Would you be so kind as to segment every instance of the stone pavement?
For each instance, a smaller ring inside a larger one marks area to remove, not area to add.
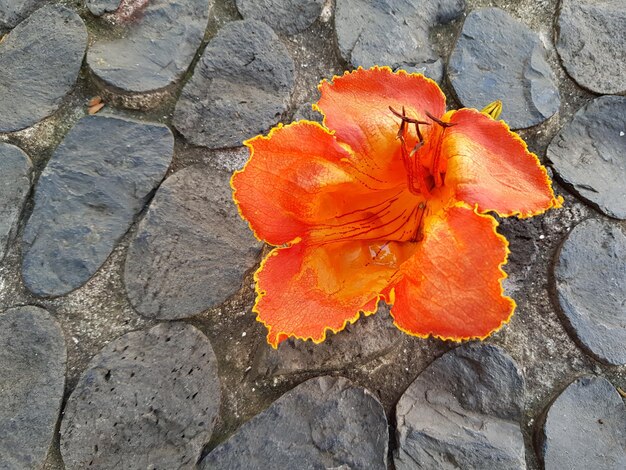
[[[626,469],[626,6],[622,0],[383,0],[0,0],[0,469],[235,468],[360,468]],[[264,250],[240,219],[230,197],[229,175],[248,158],[241,141],[293,119],[320,119],[309,105],[317,100],[317,82],[351,68],[379,64],[424,73],[441,83],[451,107],[481,107],[498,98],[504,102],[503,117],[553,171],[556,191],[565,197],[565,207],[528,220],[502,220],[499,231],[511,241],[505,289],[519,304],[511,323],[483,343],[458,344],[406,336],[394,328],[386,306],[319,345],[289,340],[273,351],[265,342],[265,329],[250,312],[254,298],[252,274]],[[100,95],[105,106],[90,117],[87,102]]]

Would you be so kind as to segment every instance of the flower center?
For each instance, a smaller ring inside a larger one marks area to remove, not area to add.
[[[443,186],[448,162],[442,156],[442,145],[444,136],[447,129],[455,125],[454,123],[445,122],[435,117],[427,111],[424,112],[432,122],[418,120],[407,115],[404,105],[401,113],[389,106],[390,111],[401,120],[397,136],[401,146],[401,153],[404,166],[406,170],[408,187],[411,193],[429,198],[433,189]],[[431,126],[434,122],[438,127],[432,128],[425,138],[419,126]],[[410,130],[413,125],[415,135],[411,134]],[[415,142],[412,148],[410,142]]]

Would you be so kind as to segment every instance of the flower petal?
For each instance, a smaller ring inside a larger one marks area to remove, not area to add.
[[[445,113],[445,97],[435,82],[419,74],[410,74],[403,71],[394,72],[388,67],[374,67],[366,70],[361,68],[333,78],[332,82],[324,81],[319,85],[321,98],[315,106],[324,116],[324,125],[332,131],[340,142],[348,144],[358,157],[355,163],[367,172],[373,170],[382,175],[403,170],[399,144],[396,138],[400,121],[390,110],[390,106],[399,112],[405,107],[407,116],[428,122],[426,111],[438,118]],[[428,127],[424,127],[423,132],[428,134]]]
[[[303,121],[274,129],[267,137],[259,136],[245,142],[251,151],[250,159],[243,170],[236,172],[232,179],[235,200],[243,217],[248,220],[257,237],[276,246],[304,239],[319,243],[342,239],[375,239],[408,240],[414,237],[422,215],[418,206],[424,199],[410,193],[406,187],[406,175],[400,172],[393,176],[397,182],[379,185],[377,181],[367,178],[348,161],[348,152],[341,147],[334,136],[317,123]]]
[[[471,108],[450,112],[449,122],[456,124],[446,130],[442,149],[448,164],[445,185],[455,188],[456,198],[473,206],[477,204],[480,212],[496,211],[500,216],[511,216],[528,217],[542,213],[553,207],[560,207],[563,199],[555,197],[546,170],[540,163],[537,156],[527,151],[527,147],[523,140],[515,133],[511,132],[504,122],[495,120]]]
[[[474,338],[484,338],[508,321],[515,307],[514,300],[504,296],[501,281],[507,276],[501,268],[506,261],[508,251],[506,238],[496,233],[497,222],[490,216],[477,214],[467,206],[457,205],[440,214],[428,218],[425,223],[424,238],[411,257],[401,267],[402,279],[394,286],[392,314],[397,327],[410,334],[423,337],[433,335],[445,339],[460,340]]]
[[[356,321],[361,310],[367,315],[375,312],[378,301],[396,273],[400,264],[412,254],[415,244],[410,243],[338,242],[320,246],[311,246],[300,243],[290,247],[273,249],[255,274],[257,294],[257,299],[254,309],[258,320],[268,327],[268,341],[274,348],[281,341],[291,336],[302,339],[310,339],[317,343],[325,339],[327,329],[336,332],[342,330],[348,322]]]

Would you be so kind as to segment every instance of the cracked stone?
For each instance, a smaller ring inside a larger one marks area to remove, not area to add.
[[[560,249],[554,269],[554,277],[558,302],[570,328],[585,350],[598,360],[614,365],[626,365],[626,275],[626,235],[617,223],[595,219],[588,219],[576,226],[570,233]]]
[[[503,10],[496,8],[482,8],[471,12],[466,18],[460,35],[451,54],[448,66],[448,77],[460,102],[465,106],[479,109],[496,100],[501,100],[503,104],[502,119],[512,128],[517,129],[530,127],[541,123],[558,111],[560,104],[560,97],[555,76],[547,61],[547,52],[538,34]]]
[[[60,429],[62,456],[67,470],[88,468],[109,469],[138,469],[153,468],[176,469],[193,469],[205,443],[209,441],[220,405],[220,388],[216,358],[208,339],[195,327],[181,323],[159,324],[149,330],[129,333],[106,345],[91,361],[68,399]]]
[[[25,228],[22,241],[23,254],[22,275],[27,288],[39,296],[56,296],[65,294],[83,285],[98,269],[107,258],[120,238],[125,234],[162,179],[172,159],[174,140],[172,133],[165,125],[145,123],[103,115],[84,117],[70,130],[52,156],[38,181],[35,191],[33,212]]]
[[[287,109],[288,102],[294,86],[294,63],[285,47],[270,27],[258,20],[232,21],[225,25],[209,43],[195,69],[193,76],[184,87],[174,112],[173,124],[190,143],[211,148],[239,147],[243,141],[265,131],[278,122]]]
[[[262,21],[270,26],[279,34],[292,35],[303,31],[310,27],[319,16],[324,5],[324,0],[236,0],[236,4],[237,8],[244,19],[250,19]]]
[[[13,132],[33,125],[53,113],[61,106],[63,99],[75,85],[87,45],[88,33],[83,21],[74,11],[61,6],[46,6],[36,11],[12,30],[0,43],[0,104],[0,132]]]
[[[620,470],[626,468],[626,408],[622,399],[610,382],[603,378],[590,376],[579,378],[571,384],[556,398],[547,411],[537,437],[539,454],[546,470],[558,470],[567,468],[573,470]]]
[[[571,122],[565,125],[553,139],[547,148],[547,155],[559,177],[577,193],[609,216],[621,219],[626,219],[626,140],[626,97],[616,96],[602,96],[589,102],[575,114]]]
[[[233,201],[229,182],[230,174],[216,169],[199,166],[191,166],[174,173],[159,188],[129,247],[124,276],[127,293],[135,309],[144,316],[162,319],[175,319],[189,317],[221,303],[240,289],[244,273],[256,265],[262,244],[256,240],[246,224],[240,217]]]
[[[6,253],[9,244],[16,232],[19,219],[31,186],[32,163],[27,154],[17,147],[6,143],[0,143],[0,263]]]
[[[202,41],[208,21],[209,11],[213,4],[212,0],[121,0],[91,0],[87,5],[93,15],[102,17],[101,24],[108,27],[111,33],[107,36],[97,36],[87,55],[87,63],[92,72],[106,85],[127,93],[145,93],[160,90],[178,81],[187,70]]]
[[[199,464],[200,470],[232,468],[245,468],[249,470],[262,470],[284,468],[312,469],[323,468],[344,468],[386,470],[388,437],[387,422],[382,406],[376,397],[364,388],[354,385],[345,378],[325,376],[308,380],[282,396],[266,410],[246,423],[228,440],[211,451]]]
[[[520,425],[524,401],[524,380],[520,370],[513,360],[500,348],[489,344],[469,343],[445,354],[428,366],[408,388],[397,404],[396,411],[397,428],[396,437],[398,447],[394,455],[394,462],[397,470],[420,468],[455,469],[462,468],[525,469],[525,447]]]
[[[10,309],[0,314],[0,469],[23,470],[42,468],[52,442],[61,407],[64,390],[67,355],[63,332],[55,320],[46,310],[33,306],[24,306]]]
[[[626,11],[623,0],[562,0],[558,22],[556,47],[567,72],[578,84],[594,92],[604,94],[618,94],[626,91]]]
[[[465,8],[465,0],[425,0],[408,2],[403,0],[387,0],[376,2],[365,0],[337,0],[335,19],[335,26],[339,51],[343,59],[355,67],[361,66],[367,68],[376,65],[387,65],[393,68],[419,66],[439,60],[432,47],[429,40],[429,29],[435,26],[447,23],[461,16]]]

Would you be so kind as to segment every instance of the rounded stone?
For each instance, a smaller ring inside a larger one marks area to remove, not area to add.
[[[270,26],[279,34],[292,35],[303,31],[310,27],[319,16],[324,5],[324,0],[236,0],[236,4],[237,8],[244,19],[250,19],[262,21]]]
[[[603,96],[593,100],[577,111],[570,123],[566,124],[552,140],[547,149],[547,157],[552,163],[557,175],[579,195],[613,218],[626,219],[626,140],[626,97],[616,96]]]
[[[554,270],[554,277],[559,306],[564,315],[571,330],[587,352],[600,361],[615,365],[626,365],[626,279],[626,235],[617,223],[589,218],[575,227],[561,246]]]
[[[219,148],[240,146],[243,141],[258,134],[266,132],[270,127],[278,122],[287,108],[288,101],[294,86],[294,63],[287,50],[269,26],[257,21],[247,20],[231,22],[224,26],[209,43],[196,67],[192,77],[185,86],[175,109],[173,120],[174,125],[191,144],[214,148]]]
[[[387,422],[382,406],[376,397],[364,388],[354,385],[345,378],[325,376],[308,380],[282,396],[266,410],[246,423],[228,440],[211,451],[199,464],[200,470],[217,469],[233,469],[262,470],[283,468],[308,470],[317,469],[359,469],[386,470],[388,437]]]
[[[172,159],[174,140],[172,133],[166,125],[145,123],[103,115],[84,117],[70,130],[52,156],[37,183],[34,199],[34,208],[23,234],[23,252],[22,273],[26,287],[37,295],[46,296],[63,295],[81,286],[92,276],[107,258],[120,238],[128,231],[135,217],[142,209],[162,179]]]
[[[554,74],[548,63],[546,50],[538,35],[506,12],[497,8],[482,8],[471,12],[466,18],[460,35],[451,54],[447,70],[449,79],[460,102],[465,106],[479,109],[496,100],[501,100],[503,104],[502,118],[512,128],[517,129],[530,127],[541,123],[558,111],[560,104],[560,97]]]
[[[44,463],[53,439],[63,397],[66,367],[66,348],[62,330],[54,319],[46,310],[33,306],[24,306],[10,309],[0,315],[0,469],[25,470],[43,467]]]
[[[513,360],[500,348],[489,344],[471,343],[448,352],[428,366],[408,388],[397,404],[396,411],[397,426],[396,431],[397,449],[394,455],[394,462],[397,470],[420,468],[446,469],[459,468],[525,469],[525,446],[519,423],[523,411],[525,385],[521,372]]]
[[[249,375],[253,380],[261,378],[304,375],[302,374],[328,373],[332,371],[358,368],[390,353],[400,346],[405,336],[394,324],[387,305],[382,302],[374,315],[364,316],[353,324],[348,323],[345,329],[338,334],[328,334],[324,342],[319,345],[309,341],[288,339],[280,344],[277,349],[270,348],[265,342],[260,343],[253,355],[254,359]]]
[[[103,14],[115,12],[120,6],[122,0],[85,0],[85,5],[94,16],[102,16]]]
[[[45,0],[0,0],[0,35],[4,34],[15,26],[39,6],[43,4]]]
[[[216,169],[193,166],[176,172],[165,181],[158,190],[130,245],[126,261],[124,278],[127,293],[135,309],[144,316],[162,319],[175,319],[189,317],[221,303],[241,288],[244,273],[257,263],[261,246],[240,216],[232,199],[232,191],[229,184],[230,174]]]
[[[17,224],[31,186],[32,163],[27,154],[17,147],[6,143],[0,143],[0,262],[1,262],[17,229]]]
[[[87,44],[88,35],[86,27],[80,17],[70,9],[60,6],[46,6],[36,11],[28,18],[13,29],[0,43],[0,109],[0,132],[11,132],[29,127],[55,112],[60,106],[64,97],[74,86],[80,69]]]
[[[626,91],[626,9],[623,0],[562,0],[558,22],[556,47],[567,72],[578,84],[596,93],[609,94],[618,94]]]
[[[387,65],[393,68],[419,66],[435,62],[439,59],[429,42],[429,31],[432,27],[449,22],[457,18],[463,13],[465,6],[464,0],[436,0],[425,2],[409,2],[402,0],[388,0],[384,2],[372,2],[368,0],[337,0],[335,16],[335,26],[339,51],[343,59],[355,67],[361,66],[367,68],[377,65]]]
[[[558,470],[562,469],[575,470],[620,470],[626,468],[626,408],[622,399],[610,382],[603,378],[590,376],[577,379],[571,384],[555,399],[546,412],[541,429],[538,434],[539,454],[546,470]]]
[[[93,15],[100,16],[112,23],[110,35],[97,37],[87,53],[87,63],[92,72],[106,85],[127,93],[145,93],[159,90],[179,80],[187,70],[203,38],[208,21],[210,0],[129,0],[117,5],[113,2],[99,0],[87,3]]]
[[[193,469],[205,443],[209,441],[220,405],[220,385],[217,373],[217,361],[208,339],[197,328],[181,323],[159,324],[147,331],[131,332],[110,343],[92,359],[68,400],[61,425],[61,453],[67,470],[88,468],[109,469],[140,469],[153,468],[176,469]]]
[[[406,67],[402,68],[407,72],[412,73],[418,73],[423,75],[433,80],[441,85],[443,81],[444,73],[444,65],[442,59],[437,59],[436,61],[432,62],[423,63],[413,67]]]

